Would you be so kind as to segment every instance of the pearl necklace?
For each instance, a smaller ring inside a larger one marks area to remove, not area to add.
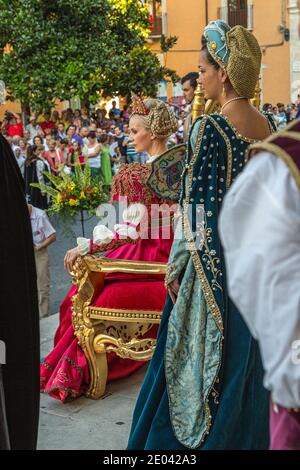
[[[244,97],[236,97],[234,98],[233,98],[224,103],[222,107],[221,108],[220,113],[222,114],[224,109],[229,103],[239,100],[244,99],[248,99]]]

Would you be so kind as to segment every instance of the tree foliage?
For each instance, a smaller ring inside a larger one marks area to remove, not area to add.
[[[99,95],[108,96],[118,94],[127,95],[130,90],[141,91],[148,95],[155,95],[157,83],[164,78],[176,79],[176,73],[161,66],[157,57],[145,45],[150,26],[148,8],[138,0],[0,0],[0,78],[5,82],[10,94],[9,100],[18,99],[24,104],[40,110],[51,106],[56,99],[68,100],[75,96],[93,103],[98,101]]]

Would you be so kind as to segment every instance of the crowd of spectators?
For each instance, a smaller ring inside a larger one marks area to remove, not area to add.
[[[277,126],[278,130],[282,130],[292,121],[300,117],[300,94],[298,94],[297,100],[293,103],[291,103],[286,106],[283,102],[279,102],[274,106],[269,103],[265,103],[262,110],[273,115],[275,122]]]
[[[44,174],[45,170],[57,176],[63,171],[68,174],[75,172],[75,162],[85,165],[88,160],[91,169],[92,177],[101,177],[105,185],[110,185],[113,176],[119,169],[122,164],[138,162],[143,163],[147,162],[148,155],[144,153],[137,153],[129,138],[129,119],[131,110],[125,105],[122,111],[117,107],[117,103],[113,101],[109,113],[104,109],[98,109],[94,112],[90,112],[85,108],[73,110],[69,108],[60,113],[56,110],[38,115],[34,114],[26,118],[27,124],[23,126],[21,116],[11,112],[7,112],[1,126],[2,133],[10,143],[15,156],[25,181],[27,200],[36,207],[43,209],[48,208],[48,198],[46,194],[35,188],[31,188],[31,183],[36,182],[43,184],[50,184]],[[182,141],[182,132],[184,116],[184,111],[179,117],[179,128],[178,133],[172,136],[169,142],[170,146],[178,144]]]
[[[86,108],[73,110],[69,108],[59,113],[56,109],[39,115],[34,114],[27,117],[24,127],[20,115],[7,111],[1,126],[1,132],[9,142],[11,146],[25,181],[26,192],[28,202],[42,209],[47,209],[49,201],[47,195],[39,190],[31,187],[31,183],[36,182],[43,184],[50,184],[43,172],[47,171],[58,177],[63,170],[66,174],[75,173],[75,162],[85,165],[88,160],[91,169],[92,177],[101,177],[105,185],[110,185],[114,174],[116,174],[122,164],[135,162],[146,163],[149,155],[142,153],[137,153],[129,138],[129,121],[131,110],[126,104],[121,111],[117,106],[117,102],[113,101],[109,113],[104,109],[98,109],[92,113]],[[264,104],[263,110],[272,114],[279,130],[285,128],[288,123],[300,116],[300,93],[296,101],[286,106],[281,102],[274,106],[269,103]],[[168,144],[170,147],[183,142],[185,125],[189,118],[192,104],[186,101],[186,107],[173,106],[178,119],[178,131],[170,137]]]

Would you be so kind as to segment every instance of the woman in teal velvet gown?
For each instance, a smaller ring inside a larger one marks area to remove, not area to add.
[[[218,217],[224,196],[232,183],[244,167],[248,145],[264,138],[272,132],[271,122],[250,105],[249,100],[253,97],[260,70],[261,54],[259,46],[254,36],[240,25],[232,29],[221,20],[209,24],[204,31],[200,61],[201,81],[207,98],[219,101],[222,113],[202,116],[195,122],[191,131],[182,182],[181,213],[178,218],[175,237],[170,256],[166,282],[169,292],[159,331],[156,349],[148,370],[135,408],[128,449],[268,449],[268,393],[263,387],[263,371],[258,347],[236,308],[229,298],[226,285],[226,271],[218,231]]]

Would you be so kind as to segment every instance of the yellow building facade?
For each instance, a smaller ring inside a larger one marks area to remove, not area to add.
[[[288,0],[159,0],[156,15],[161,17],[161,29],[164,34],[178,37],[177,43],[172,50],[163,55],[159,53],[159,32],[154,29],[150,37],[150,46],[159,56],[162,63],[177,72],[180,77],[191,71],[197,71],[199,52],[202,32],[208,21],[221,18],[229,22],[231,26],[242,24],[254,33],[261,46],[263,54],[261,75],[262,95],[263,102],[270,102],[274,104],[280,101],[286,104],[292,100],[291,81],[291,58],[292,54],[290,41],[286,41],[289,30],[290,16]],[[174,88],[168,85],[168,97],[174,95]]]
[[[149,4],[150,12],[153,17],[153,29],[148,41],[150,47],[158,56],[162,64],[176,71],[180,78],[189,72],[198,70],[198,59],[200,48],[201,36],[207,22],[220,18],[228,21],[230,25],[242,24],[255,34],[261,46],[263,54],[261,76],[262,102],[275,104],[279,102],[288,103],[295,100],[300,90],[300,43],[297,36],[297,26],[299,13],[296,0],[140,0]],[[162,33],[168,36],[178,36],[178,42],[167,54],[160,54],[160,38]],[[2,120],[6,108],[20,113],[20,107],[18,102],[13,103],[9,102],[0,107],[0,120]],[[168,97],[179,95],[181,91],[180,84],[175,89],[170,83],[167,87]],[[291,40],[287,42],[285,36],[291,30]]]

